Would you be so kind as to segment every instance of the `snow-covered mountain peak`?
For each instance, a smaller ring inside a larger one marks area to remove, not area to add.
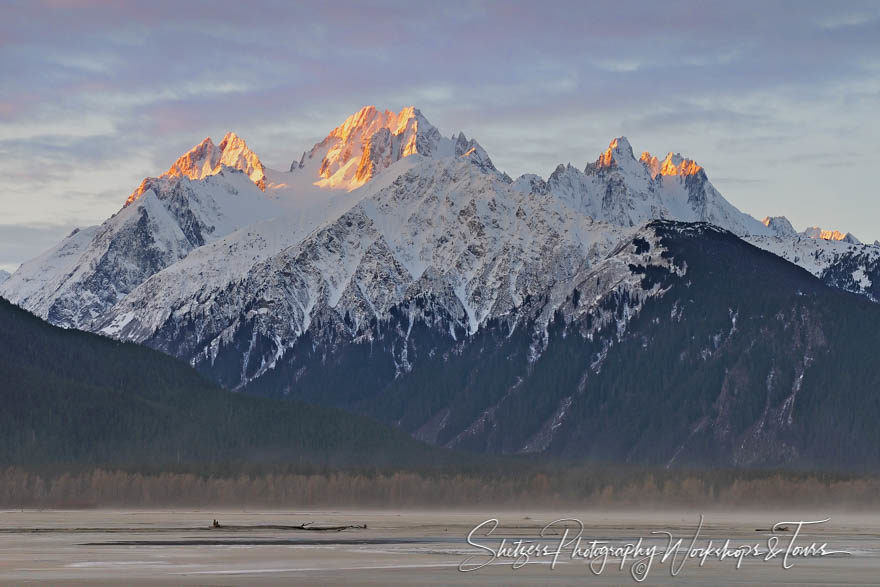
[[[771,230],[774,236],[783,237],[793,237],[798,235],[788,219],[784,216],[776,216],[772,217],[768,216],[761,220],[763,224]]]
[[[261,190],[265,190],[265,168],[257,155],[250,149],[242,138],[230,131],[224,137],[219,146],[219,164],[244,171],[248,176]],[[216,168],[210,174],[216,174],[220,170]]]
[[[539,195],[544,195],[548,193],[548,188],[547,183],[539,176],[535,174],[523,174],[514,180],[511,184],[511,189],[524,193],[531,193]],[[565,167],[560,165],[562,169],[561,173],[564,173]]]
[[[167,171],[157,178],[146,178],[127,199],[125,205],[129,205],[139,198],[156,184],[156,179],[162,180],[185,177],[194,181],[220,173],[224,166],[242,171],[263,191],[266,186],[265,168],[257,155],[249,149],[245,141],[233,132],[228,132],[217,147],[209,136],[176,160]]]
[[[610,141],[609,146],[605,151],[601,153],[595,163],[587,166],[587,174],[591,171],[599,172],[607,170],[618,169],[625,173],[630,174],[643,175],[643,169],[635,157],[631,145],[626,137],[622,136]]]
[[[669,152],[660,167],[660,174],[666,176],[670,175],[679,176],[686,176],[697,175],[704,169],[694,161],[683,157],[680,153],[675,153]]]
[[[662,162],[646,151],[636,160],[630,142],[623,136],[612,141],[596,162],[588,164],[582,173],[570,165],[559,165],[546,182],[548,191],[571,208],[595,219],[622,226],[636,226],[653,219],[671,219],[689,222],[697,221],[714,223],[739,235],[754,234],[769,235],[771,230],[749,215],[741,212],[726,200],[710,183],[702,167],[677,153],[669,153]],[[517,183],[517,189],[524,189],[533,182],[526,180]]]
[[[350,143],[352,138],[367,138],[384,127],[396,135],[402,134],[411,125],[416,125],[420,122],[424,125],[430,126],[421,114],[419,110],[411,106],[403,109],[398,114],[388,110],[381,112],[375,106],[369,105],[348,117],[344,122],[329,133],[328,138],[336,138],[345,143]]]
[[[637,160],[631,145],[626,137],[621,136],[612,140],[607,150],[600,154],[596,162],[587,166],[585,172],[589,174],[609,170],[618,170],[625,174],[628,180],[641,182],[647,179],[655,179],[659,176],[674,176],[683,177],[698,175],[704,169],[694,161],[684,157],[679,153],[669,152],[662,161],[647,151],[642,152]]]
[[[608,149],[602,153],[597,161],[597,167],[612,167],[619,164],[623,160],[629,160],[634,159],[632,148],[627,138],[623,136],[610,140]]]
[[[817,226],[809,227],[800,234],[808,238],[835,241],[841,241],[853,244],[862,244],[855,236],[848,232],[847,233],[843,233],[837,230],[831,230],[823,229]]]
[[[693,160],[684,157],[679,153],[669,152],[662,161],[645,150],[641,155],[639,160],[649,172],[652,179],[661,176],[678,176],[685,177],[698,174],[704,169]]]
[[[291,172],[302,170],[318,187],[351,190],[360,187],[397,160],[416,154],[433,158],[465,156],[481,168],[494,170],[491,160],[481,146],[475,140],[468,140],[462,132],[456,137],[446,138],[424,117],[419,109],[409,106],[396,113],[389,110],[381,111],[374,106],[366,106],[346,119],[343,123],[331,131],[327,137],[303,155],[300,161],[291,165]]]
[[[639,160],[648,170],[652,178],[654,178],[660,174],[660,162],[656,156],[652,156],[648,151],[644,151],[640,156]]]

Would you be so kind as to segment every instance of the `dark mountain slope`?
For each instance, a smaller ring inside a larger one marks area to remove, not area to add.
[[[619,253],[647,258],[657,246],[667,264],[629,264],[637,287],[612,289],[588,311],[582,311],[593,274],[575,288],[549,325],[544,343],[533,338],[526,314],[541,310],[542,300],[528,301],[516,329],[507,322],[494,322],[470,338],[461,334],[455,342],[435,336],[424,324],[408,325],[409,307],[400,308],[380,330],[389,334],[369,344],[339,344],[323,348],[303,346],[295,369],[274,371],[251,386],[251,391],[324,402],[374,416],[435,444],[498,453],[535,452],[594,461],[676,465],[877,468],[880,464],[880,429],[873,424],[880,415],[880,360],[880,305],[829,287],[803,269],[711,225],[655,221]],[[382,345],[407,344],[414,368],[400,374]],[[341,374],[357,372],[358,386],[347,385]],[[410,332],[405,342],[393,333]],[[612,316],[600,324],[598,315]]]
[[[880,363],[876,359],[880,341],[880,308],[865,299],[827,287],[803,269],[745,243],[731,234],[705,225],[688,226],[660,221],[653,224],[659,240],[677,265],[688,267],[684,278],[667,273],[656,276],[668,290],[662,297],[648,300],[622,339],[613,346],[597,372],[587,372],[583,389],[575,398],[560,432],[554,437],[550,451],[599,459],[668,464],[780,465],[839,468],[876,468],[880,463],[880,429],[875,424],[880,412]]]
[[[0,298],[0,463],[135,463],[212,462],[240,460],[356,464],[423,463],[438,459],[438,452],[411,439],[403,433],[370,420],[332,409],[233,394],[217,387],[184,363],[147,348],[82,332],[57,328]]]

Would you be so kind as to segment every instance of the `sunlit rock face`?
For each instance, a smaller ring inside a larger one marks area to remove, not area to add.
[[[660,160],[646,151],[641,154],[640,159],[642,163],[648,170],[652,178],[662,175],[665,176],[689,176],[697,174],[704,169],[694,161],[683,157],[678,153],[669,152],[664,160]]]
[[[633,176],[646,176],[651,179],[655,179],[659,176],[691,176],[699,174],[704,169],[694,161],[684,157],[679,153],[669,152],[662,161],[647,151],[642,152],[637,161],[630,143],[626,137],[617,137],[610,142],[608,149],[601,153],[595,163],[588,165],[586,172],[596,172],[615,169]]]
[[[616,171],[627,176],[644,180],[648,178],[644,165],[635,159],[632,148],[627,138],[622,136],[612,140],[606,150],[602,152],[594,163],[588,164],[585,173],[595,175],[595,174],[604,175]]]
[[[249,149],[245,141],[234,133],[229,131],[224,137],[219,146],[215,145],[209,136],[175,161],[167,171],[157,178],[146,178],[128,198],[125,205],[128,205],[139,198],[155,184],[155,180],[185,177],[190,179],[197,180],[217,174],[225,167],[242,171],[263,191],[266,186],[265,169],[258,156]]]
[[[481,145],[461,134],[453,138],[445,138],[415,107],[407,107],[396,113],[389,110],[380,111],[373,106],[367,106],[346,119],[343,124],[333,129],[325,139],[303,154],[301,161],[291,164],[291,171],[303,170],[306,174],[315,176],[315,186],[351,190],[363,185],[381,171],[400,159],[417,154],[432,158],[455,156],[467,157],[481,167],[495,169]]]
[[[850,233],[845,233],[835,230],[828,230],[816,226],[812,227],[808,227],[802,234],[808,238],[835,241],[841,241],[853,244],[860,244],[860,242],[855,236]]]

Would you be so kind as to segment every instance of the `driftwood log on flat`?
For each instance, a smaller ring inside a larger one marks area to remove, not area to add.
[[[367,524],[335,525],[317,525],[311,522],[304,523],[297,525],[221,525],[217,520],[213,520],[211,528],[216,529],[221,529],[229,531],[254,530],[291,530],[314,531],[342,531],[352,529],[367,529]]]
[[[356,524],[352,525],[326,526],[322,526],[312,525],[312,523],[304,523],[298,526],[293,526],[289,529],[294,529],[314,531],[341,531],[349,529],[366,529],[368,525],[364,524],[360,525]]]

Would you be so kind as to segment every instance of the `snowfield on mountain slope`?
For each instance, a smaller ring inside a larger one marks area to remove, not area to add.
[[[3,283],[4,289],[2,293],[9,300],[39,314],[38,308],[42,306],[49,295],[59,290],[63,284],[63,279],[73,273],[82,256],[89,246],[101,227],[93,226],[75,230],[56,245],[37,257],[25,263]]]
[[[805,236],[801,233],[793,237],[768,237],[750,236],[745,238],[748,242],[800,266],[821,279],[827,284],[854,293],[866,296],[875,301],[880,301],[880,246],[857,244],[843,239],[833,240]]]
[[[167,179],[152,185],[132,203],[127,205],[101,225],[75,231],[55,247],[37,258],[22,265],[2,286],[2,296],[59,325],[89,329],[102,314],[152,274],[184,258],[193,250],[244,226],[277,216],[283,209],[268,199],[244,174],[227,168],[225,172],[196,181],[184,177]]]
[[[398,161],[391,172],[380,175],[367,185],[353,191],[335,190],[330,193],[300,180],[304,177],[293,173],[267,170],[267,175],[271,180],[265,196],[279,204],[279,215],[260,222],[251,223],[219,240],[196,249],[180,261],[155,274],[141,289],[159,296],[153,305],[166,308],[167,312],[159,312],[156,316],[168,314],[171,308],[181,306],[183,300],[204,296],[206,292],[221,291],[246,278],[255,265],[302,241],[307,236],[339,218],[361,199],[388,185],[397,175],[409,169],[417,163],[417,158]],[[118,311],[111,312],[110,325],[100,329],[103,333],[114,336],[121,330]],[[144,293],[132,292],[134,298]]]
[[[571,279],[605,256],[631,230],[593,221],[571,211],[551,197],[516,192],[496,174],[487,174],[467,160],[413,158],[414,165],[384,188],[367,197],[333,222],[308,234],[304,240],[256,264],[245,275],[226,274],[227,280],[189,274],[179,278],[181,268],[205,270],[213,255],[201,250],[192,256],[206,261],[198,267],[189,260],[155,275],[113,309],[103,331],[127,339],[149,342],[162,348],[187,349],[179,354],[193,361],[213,358],[224,344],[236,339],[236,331],[252,327],[276,347],[270,355],[277,356],[307,331],[314,313],[329,312],[352,321],[351,336],[373,334],[362,330],[372,319],[386,320],[390,309],[423,294],[442,299],[449,314],[458,317],[457,327],[473,333],[489,319],[507,315],[528,296],[551,295],[547,313],[570,293]],[[176,332],[182,340],[155,340],[165,332]],[[252,259],[237,264],[233,251],[230,264],[244,268]],[[231,237],[211,246],[230,247]],[[191,289],[178,287],[180,283],[192,283]]]
[[[877,299],[879,248],[862,245],[852,235],[817,228],[797,233],[783,216],[760,221],[736,209],[710,183],[704,169],[692,160],[671,152],[662,160],[644,152],[637,159],[626,137],[615,138],[597,160],[582,169],[560,165],[548,179],[528,174],[514,180],[497,171],[482,146],[461,134],[444,137],[416,108],[406,108],[397,114],[367,106],[351,116],[286,171],[267,169],[241,138],[230,132],[217,146],[208,138],[180,157],[161,177],[145,179],[118,213],[99,226],[83,229],[23,266],[0,286],[0,294],[54,323],[151,343],[179,356],[211,358],[247,327],[253,336],[268,336],[275,353],[307,333],[316,315],[329,312],[354,324],[351,336],[368,336],[362,329],[371,319],[381,319],[392,306],[417,295],[433,295],[455,323],[446,325],[454,338],[457,326],[470,334],[531,296],[546,296],[548,312],[567,294],[568,281],[587,270],[648,221],[657,218],[711,222],[804,267],[830,284]]]
[[[857,245],[846,242],[805,237],[799,235],[791,238],[760,236],[749,236],[744,239],[758,247],[773,253],[805,269],[816,276],[820,276],[822,272],[848,253],[863,252],[873,259],[880,257],[880,247]]]
[[[637,161],[627,138],[619,137],[611,142],[608,149],[582,172],[570,165],[558,167],[547,181],[545,189],[576,211],[596,219],[623,226],[639,226],[651,220],[664,218],[689,222],[709,222],[725,228],[739,235],[756,234],[770,234],[769,229],[753,217],[741,212],[724,199],[708,180],[702,167],[678,154],[669,153],[662,163],[645,151]]]

